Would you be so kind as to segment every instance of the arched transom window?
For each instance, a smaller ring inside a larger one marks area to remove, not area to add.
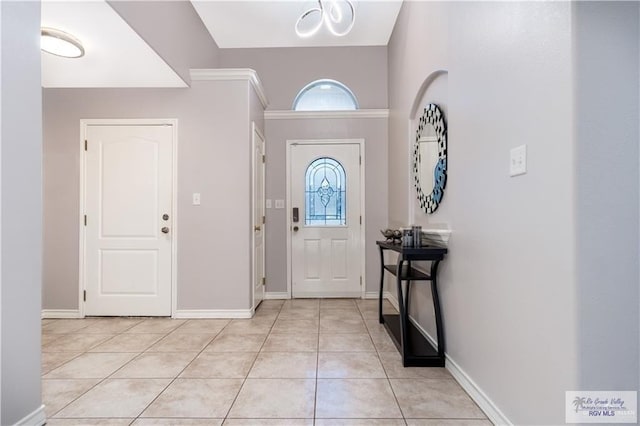
[[[327,111],[354,110],[358,109],[358,103],[352,91],[342,83],[334,80],[322,79],[313,82],[307,85],[299,92],[294,101],[292,109],[296,111]]]
[[[315,159],[308,167],[305,176],[305,224],[313,226],[346,226],[346,177],[344,168],[337,160],[327,157]]]

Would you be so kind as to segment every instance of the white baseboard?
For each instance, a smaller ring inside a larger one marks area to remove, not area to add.
[[[17,426],[43,426],[46,422],[45,406],[41,404],[41,406],[14,424]]]
[[[497,406],[482,390],[460,366],[445,352],[446,363],[445,367],[460,385],[470,396],[487,416],[490,421],[495,425],[513,425]],[[435,340],[414,318],[410,316],[410,320],[427,340],[436,348],[437,344]]]
[[[278,300],[283,299],[290,299],[289,293],[287,292],[265,292],[264,298],[265,300],[278,299]]]
[[[466,373],[461,367],[446,354],[446,368],[461,386],[470,396],[487,416],[490,421],[495,425],[505,425],[512,426],[513,424],[501,411],[497,406],[482,390]]]
[[[225,319],[248,318],[252,318],[254,311],[253,309],[224,309],[220,310],[176,310],[172,316],[173,318],[180,319]]]
[[[356,292],[348,292],[350,291],[342,292],[337,292],[333,293],[328,297],[325,292],[319,291],[317,292],[311,291],[309,292],[302,292],[304,293],[298,292],[296,294],[296,298],[304,299],[305,298],[328,298],[326,299],[335,298],[355,298],[360,299],[362,294],[360,291]]]
[[[71,319],[82,318],[79,310],[75,309],[43,309],[40,316],[44,319]]]
[[[383,298],[388,300],[396,310],[399,310],[397,299],[392,293],[386,291],[384,292],[383,293]],[[379,292],[377,291],[369,291],[365,293],[365,299],[378,299],[379,297]]]
[[[384,292],[384,296],[392,305],[398,312],[399,310],[399,306],[398,301],[396,296],[390,292],[386,291],[388,292]]]
[[[414,317],[410,315],[409,318],[410,321],[420,332],[429,342],[434,348],[437,348],[437,341],[416,321]],[[446,354],[445,352],[445,356],[449,356]]]

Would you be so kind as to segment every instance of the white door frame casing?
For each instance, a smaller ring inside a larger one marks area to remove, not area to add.
[[[287,290],[288,298],[292,299],[292,249],[291,245],[292,229],[292,220],[291,213],[292,209],[291,196],[291,148],[294,144],[301,145],[358,144],[360,151],[360,211],[362,219],[360,234],[360,276],[362,277],[361,290],[361,298],[365,300],[366,288],[366,248],[365,243],[366,227],[365,192],[366,194],[365,177],[365,140],[361,138],[357,139],[324,139],[302,140],[287,140],[286,145],[286,232],[287,254]]]
[[[262,131],[253,120],[251,123],[252,153],[252,190],[251,197],[252,205],[251,236],[251,263],[252,267],[251,280],[251,310],[255,312],[255,281],[256,275],[255,243],[255,232],[253,229],[256,223],[255,212],[255,206],[252,204],[255,203],[255,175],[260,164],[256,164],[255,154],[256,142],[255,138],[256,134],[262,141],[262,153],[264,159],[266,153],[266,140]],[[262,258],[263,278],[266,277],[266,236],[265,232],[266,228],[266,221],[260,219],[262,228],[262,235],[263,243]],[[263,217],[267,217],[264,204],[266,196],[266,165],[263,158],[262,167],[259,169],[262,174],[262,191]],[[266,291],[266,287],[263,283],[263,291],[262,300],[264,300]]]
[[[90,125],[132,126],[154,126],[163,125],[172,127],[172,180],[171,187],[172,197],[171,201],[172,205],[171,210],[172,219],[171,260],[171,317],[175,315],[177,308],[177,247],[178,231],[177,202],[178,148],[178,119],[80,119],[80,134],[79,149],[81,159],[80,163],[79,214],[78,218],[79,230],[79,266],[78,317],[85,318],[85,312],[84,291],[86,287],[86,229],[84,222],[86,195],[85,191],[87,174],[85,144],[87,129]]]

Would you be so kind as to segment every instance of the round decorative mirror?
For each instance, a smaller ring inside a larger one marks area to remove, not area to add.
[[[414,147],[413,162],[414,181],[420,206],[427,213],[431,214],[437,209],[442,199],[446,182],[447,160],[447,131],[443,113],[436,104],[428,104],[424,109],[423,113],[419,119]]]

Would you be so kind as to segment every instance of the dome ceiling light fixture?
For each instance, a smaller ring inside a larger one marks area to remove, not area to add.
[[[67,58],[79,58],[85,55],[85,51],[80,40],[69,34],[60,30],[52,28],[41,28],[41,50],[54,55]]]
[[[307,38],[312,36],[317,33],[324,24],[331,34],[339,37],[347,35],[351,30],[355,22],[355,12],[353,4],[351,0],[318,0],[318,6],[310,9],[303,13],[297,21],[295,27],[296,34],[302,38]]]

